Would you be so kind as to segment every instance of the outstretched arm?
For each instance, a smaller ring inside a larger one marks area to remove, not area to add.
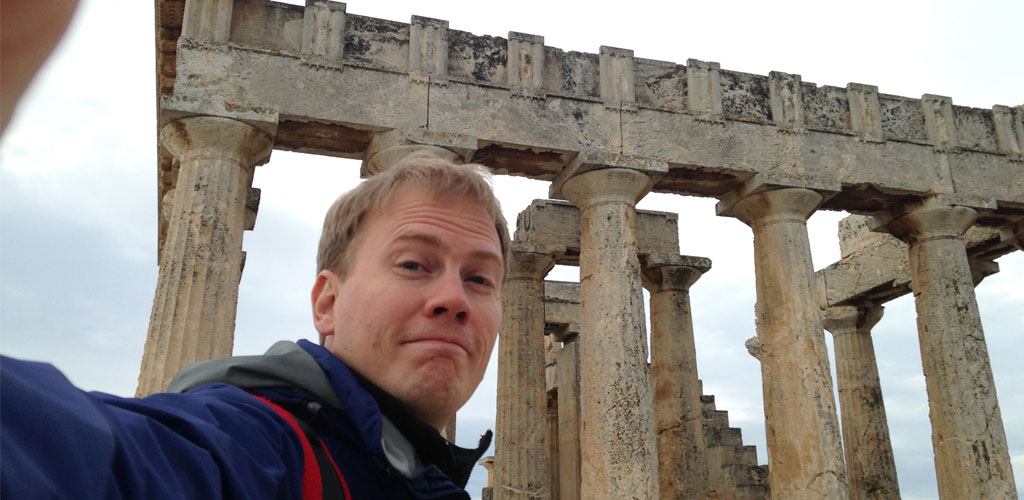
[[[299,441],[286,422],[261,402],[239,388],[219,384],[189,394],[160,394],[141,399],[122,398],[100,393],[86,393],[74,387],[55,367],[45,364],[2,358],[0,362],[0,498],[19,498],[300,498],[300,481],[303,463]]]

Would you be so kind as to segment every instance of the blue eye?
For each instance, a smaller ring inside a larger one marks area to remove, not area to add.
[[[488,280],[486,278],[479,276],[474,276],[469,278],[468,279],[468,280],[474,283],[481,285],[485,285],[485,286],[490,284]]]
[[[407,261],[409,262],[404,262],[399,265],[404,269],[411,271],[419,271],[423,270],[423,266],[417,262],[411,261]]]

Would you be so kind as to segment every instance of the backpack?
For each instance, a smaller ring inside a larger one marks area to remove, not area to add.
[[[302,500],[353,500],[348,486],[343,476],[329,452],[310,425],[287,410],[263,397],[253,394],[254,397],[268,406],[289,423],[300,441],[303,453],[304,465],[301,486]]]

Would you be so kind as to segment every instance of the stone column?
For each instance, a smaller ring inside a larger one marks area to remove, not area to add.
[[[558,414],[559,440],[558,446],[559,474],[558,488],[560,500],[579,500],[581,483],[580,422],[580,406],[579,353],[577,337],[563,343],[563,348],[557,353],[558,404],[559,410]]]
[[[560,444],[558,420],[558,390],[556,389],[546,394],[547,402],[547,407],[546,418],[547,416],[546,436],[547,454],[550,468],[549,473],[550,492],[549,497],[552,500],[560,500],[560,490],[559,485],[561,478],[559,467],[560,463],[559,448]]]
[[[478,461],[478,465],[483,466],[487,472],[487,478],[486,485],[482,490],[481,500],[494,500],[493,485],[493,476],[495,461],[495,457],[491,456],[487,456],[482,458]]]
[[[989,359],[964,242],[961,237],[978,216],[973,208],[947,204],[933,198],[922,203],[902,208],[885,224],[888,232],[908,243],[912,290],[915,298],[920,347],[929,403],[939,496],[943,499],[981,498],[990,499],[1018,498]]]
[[[816,292],[806,221],[822,201],[822,195],[812,190],[800,188],[778,188],[741,195],[730,208],[733,215],[753,229],[757,302],[755,307],[757,332],[760,343],[760,355],[772,495],[776,498],[846,499],[848,494],[841,442],[828,358]]]
[[[896,470],[871,334],[871,329],[882,317],[883,307],[866,301],[858,306],[833,306],[825,311],[823,322],[825,328],[833,335],[840,406],[842,414],[842,432],[847,469],[847,476],[851,500],[891,499],[900,497]]]
[[[452,415],[451,419],[447,423],[442,431],[442,435],[451,443],[455,443],[456,437],[457,413]]]
[[[571,174],[551,188],[581,209],[580,221],[581,237],[580,273],[582,316],[580,327],[581,455],[581,499],[600,500],[626,498],[655,499],[659,497],[656,449],[649,368],[646,362],[646,337],[637,246],[636,202],[652,188],[652,179],[643,172],[627,168],[599,168]]]
[[[654,389],[654,411],[661,499],[665,500],[704,499],[708,492],[708,474],[706,461],[700,384],[698,376],[688,288],[710,268],[710,259],[676,255],[654,254],[646,257],[643,262],[643,285],[650,292],[651,336],[651,372]]]
[[[251,125],[227,118],[199,116],[172,121],[160,130],[160,142],[179,162],[177,182],[170,199],[167,236],[161,251],[159,273],[149,328],[143,356],[137,396],[144,396],[165,390],[172,376],[184,366],[192,362],[230,355],[232,351],[239,283],[243,261],[242,240],[246,220],[246,201],[255,166],[268,161],[273,141],[271,137]]]
[[[511,499],[546,499],[550,497],[550,468],[546,445],[547,405],[545,367],[544,328],[544,293],[543,278],[554,265],[555,253],[535,244],[513,242],[512,255],[508,266],[509,274],[502,291],[503,321],[499,342],[495,459],[495,496],[496,500]]]

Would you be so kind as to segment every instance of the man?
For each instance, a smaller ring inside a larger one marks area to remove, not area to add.
[[[499,292],[506,270],[510,239],[500,206],[476,166],[457,166],[435,157],[413,155],[342,196],[327,213],[318,253],[318,273],[312,292],[313,320],[323,346],[307,342],[275,344],[266,355],[215,360],[186,367],[171,384],[172,394],[158,394],[141,400],[77,391],[52,366],[5,359],[0,365],[2,377],[3,438],[0,442],[0,497],[12,498],[309,498],[310,444],[322,443],[329,453],[317,491],[335,489],[340,498],[469,498],[463,489],[471,468],[490,444],[489,432],[474,451],[458,448],[444,440],[438,432],[471,395],[483,376],[501,320]],[[338,480],[329,472],[336,463]]]

